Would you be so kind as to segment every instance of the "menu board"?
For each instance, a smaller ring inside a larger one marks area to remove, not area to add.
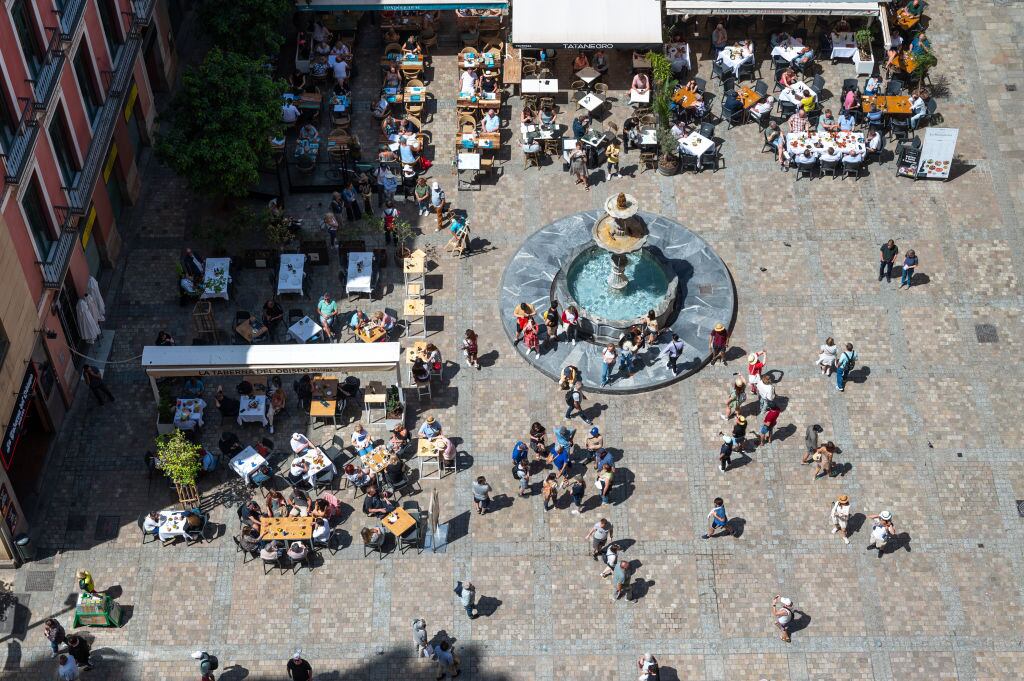
[[[903,144],[900,148],[900,152],[897,161],[896,175],[906,177],[917,179],[918,169],[920,164],[921,152],[920,148],[916,148],[910,144]]]
[[[925,136],[918,163],[918,177],[926,179],[948,179],[953,161],[958,133],[958,129],[952,128],[929,128],[925,129]]]

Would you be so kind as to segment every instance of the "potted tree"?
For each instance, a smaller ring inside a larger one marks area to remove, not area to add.
[[[395,219],[391,233],[394,239],[394,254],[396,263],[401,263],[403,258],[408,257],[411,253],[409,245],[416,235],[416,229],[410,222],[399,217]],[[383,218],[379,216],[374,216],[369,219],[369,224],[372,230],[384,234],[385,232],[385,224]]]
[[[673,77],[671,62],[662,53],[648,52],[646,56],[651,65],[655,89],[652,98],[652,107],[657,123],[657,136],[660,154],[659,159],[658,172],[663,175],[671,176],[677,173],[679,168],[678,148],[669,131],[671,124],[671,97],[679,85]]]
[[[198,505],[199,497],[196,485],[201,468],[200,454],[202,447],[189,441],[183,431],[175,429],[170,433],[158,436],[156,440],[158,466],[175,486],[182,508],[190,508]]]
[[[925,81],[931,68],[937,65],[937,59],[932,52],[926,51],[915,58],[915,66],[911,74],[912,77],[917,79],[919,88],[924,86]]]
[[[172,397],[171,392],[166,384],[161,384],[158,389],[159,395],[157,429],[158,435],[165,435],[171,433],[174,429],[174,417],[176,406],[176,400]]]
[[[393,429],[404,422],[404,407],[401,390],[395,385],[389,385],[385,392],[385,427],[389,430]]]
[[[870,28],[863,28],[855,32],[854,39],[857,46],[857,51],[853,59],[857,75],[860,76],[870,76],[874,70],[874,61],[872,51],[873,34]]]

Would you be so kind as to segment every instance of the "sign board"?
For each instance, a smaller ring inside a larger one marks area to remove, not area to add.
[[[18,518],[16,509],[5,483],[0,486],[0,512],[4,517],[11,535],[14,535]]]
[[[25,373],[22,384],[17,394],[16,401],[0,446],[0,454],[5,470],[9,470],[22,432],[34,392],[34,388],[36,384],[36,376],[33,365],[30,363]]]
[[[917,176],[924,179],[948,179],[953,161],[958,134],[958,128],[934,128],[928,127],[925,131],[924,141],[918,162]]]
[[[908,143],[901,145],[898,156],[896,160],[896,176],[908,177],[916,179],[918,170],[921,151],[920,147],[915,147]]]

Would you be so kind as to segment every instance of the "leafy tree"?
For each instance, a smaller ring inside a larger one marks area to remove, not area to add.
[[[200,454],[201,446],[190,442],[182,430],[174,429],[171,433],[156,437],[157,456],[161,469],[174,484],[182,486],[195,486],[201,467]]]
[[[252,57],[264,57],[277,53],[284,41],[282,22],[293,4],[288,0],[202,0],[197,11],[203,30],[210,36],[214,45],[223,49],[242,53]]]
[[[284,88],[283,84],[274,81],[263,72],[259,61],[214,47],[198,68],[190,68],[183,74],[181,86],[169,106],[169,125],[157,137],[156,151],[160,159],[185,178],[193,190],[211,197],[231,198],[244,196],[250,186],[258,181],[260,168],[271,158],[269,140],[281,133],[280,96]]]

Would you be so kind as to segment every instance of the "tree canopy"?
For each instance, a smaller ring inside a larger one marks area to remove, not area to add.
[[[283,42],[282,22],[293,6],[289,0],[202,0],[197,11],[202,28],[210,37],[214,45],[223,49],[242,53],[252,57],[262,58],[277,53]]]

